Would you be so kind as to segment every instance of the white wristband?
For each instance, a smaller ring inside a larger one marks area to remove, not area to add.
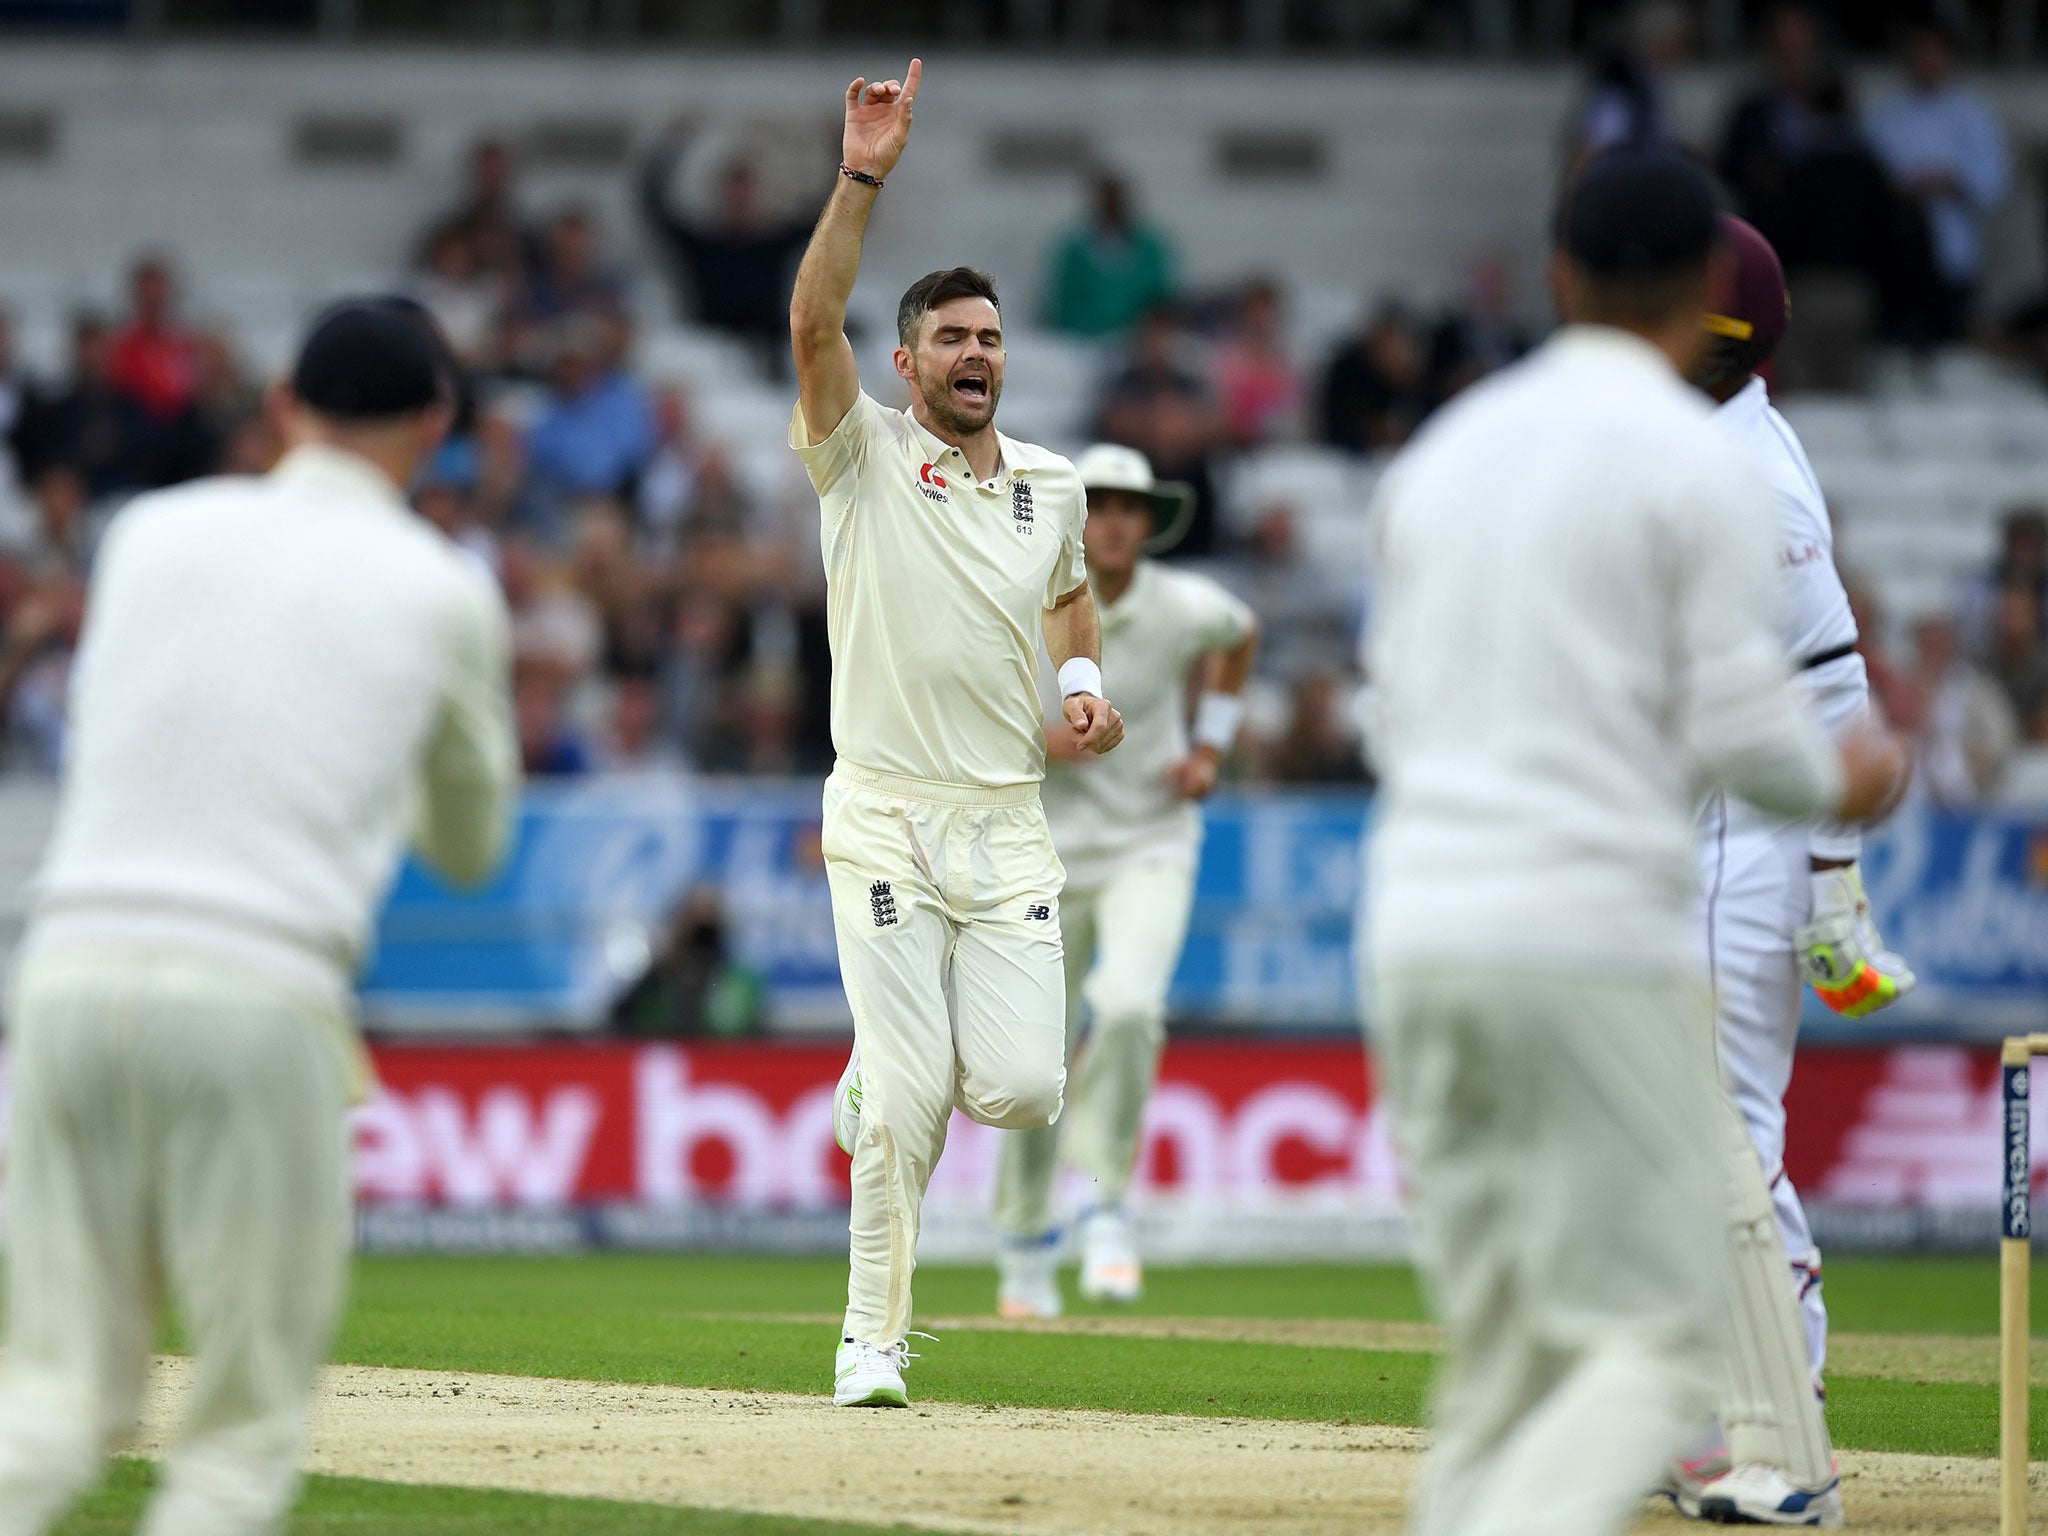
[[[1103,697],[1103,680],[1099,665],[1092,659],[1076,656],[1062,664],[1057,674],[1062,699],[1082,693]]]
[[[1240,695],[1215,692],[1204,692],[1198,702],[1193,732],[1195,743],[1227,755],[1235,744],[1244,713],[1244,703]]]

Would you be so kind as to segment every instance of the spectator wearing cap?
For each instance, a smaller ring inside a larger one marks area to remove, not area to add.
[[[1049,256],[1043,310],[1046,322],[1056,330],[1084,338],[1117,336],[1176,296],[1177,261],[1172,243],[1161,229],[1137,217],[1128,186],[1120,177],[1104,172],[1093,178],[1087,215],[1059,236]]]
[[[1937,302],[1919,339],[1932,343],[1952,341],[1964,334],[1984,266],[1984,220],[2005,197],[2010,185],[2010,158],[2004,130],[1990,105],[1954,80],[1955,44],[1945,26],[1931,21],[1908,30],[1906,44],[1909,85],[1875,103],[1864,123],[1878,155],[1901,188],[1924,209],[1940,281]]]
[[[47,1531],[101,1474],[108,1427],[135,1421],[165,1302],[178,1306],[196,1382],[142,1524],[160,1533],[282,1530],[297,1483],[309,1399],[341,1305],[350,1243],[344,1114],[371,1084],[353,1017],[353,980],[382,890],[410,840],[452,880],[482,880],[507,847],[517,774],[506,674],[507,616],[493,583],[406,508],[402,488],[451,422],[449,359],[416,309],[362,300],[324,313],[271,402],[292,450],[269,476],[211,480],[133,502],[110,529],[95,566],[57,819],[11,992],[8,1333],[0,1376],[0,1509],[12,1531]]]

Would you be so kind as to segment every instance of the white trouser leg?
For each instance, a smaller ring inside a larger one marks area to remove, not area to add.
[[[993,1224],[1002,1235],[1018,1239],[1037,1239],[1049,1233],[1056,1223],[1052,1203],[1063,1137],[1068,1133],[1075,1108],[1071,1103],[1057,1124],[1017,1130],[1001,1138]],[[1085,1015],[1083,987],[1095,954],[1097,941],[1096,892],[1069,889],[1061,895],[1060,912],[1065,990],[1066,1058],[1071,1066]]]
[[[349,1234],[342,1117],[346,1090],[334,1034],[279,1013],[273,1001],[255,994],[211,1002],[206,1034],[233,1064],[231,1070],[183,1083],[180,1110],[160,1144],[162,1191],[159,1206],[165,1268],[186,1319],[197,1369],[181,1429],[140,1536],[259,1536],[278,1529],[297,1489],[308,1402],[343,1299]]]
[[[195,1394],[143,1530],[147,1536],[259,1536],[279,1528],[296,1487],[305,1407],[342,1293],[347,1241],[341,1117],[346,1086],[338,1020],[325,1008],[183,962],[100,956],[32,961],[18,983],[14,1013],[17,1110],[10,1235],[15,1303],[5,1388],[0,1390],[0,1532],[39,1532],[56,1507],[94,1474],[100,1452],[126,1435],[155,1331],[157,1277],[166,1275],[185,1312],[197,1366]]]
[[[1144,864],[1120,871],[1098,895],[1096,909],[1096,961],[1083,989],[1090,1017],[1071,1100],[1067,1158],[1093,1178],[1095,1204],[1114,1207],[1124,1201],[1139,1156],[1145,1108],[1155,1083],[1164,1040],[1168,990],[1185,940],[1193,892],[1194,868],[1188,865]]]
[[[1824,1299],[1818,1281],[1820,1259],[1795,1190],[1783,1176],[1785,1098],[1793,1071],[1804,988],[1793,934],[1810,907],[1810,857],[1807,825],[1771,820],[1737,801],[1709,811],[1701,847],[1702,929],[1715,999],[1717,1052],[1722,1080],[1742,1117],[1768,1187],[1785,1268],[1801,1317],[1802,1351],[1816,1380],[1824,1366],[1827,1324]]]
[[[1821,1382],[1825,1369],[1828,1331],[1828,1319],[1822,1279],[1822,1255],[1815,1244],[1799,1195],[1781,1166],[1770,1191],[1780,1238],[1791,1263],[1796,1298],[1800,1308],[1808,1349],[1809,1363],[1816,1386]]]
[[[51,1527],[71,1501],[98,1480],[104,1455],[124,1443],[132,1431],[158,1322],[159,1285],[153,1239],[148,1125],[136,1111],[145,1087],[134,1078],[133,1018],[116,1018],[33,967],[16,980],[9,1012],[12,1109],[7,1163],[8,1241],[7,1347],[0,1368],[0,1534],[35,1536]]]
[[[823,841],[841,963],[860,1047],[863,1096],[860,1132],[853,1154],[847,1335],[883,1345],[901,1339],[912,1324],[911,1281],[924,1192],[944,1144],[947,1119],[955,1104],[980,1122],[1009,1129],[1046,1125],[1058,1116],[1064,1077],[1064,1016],[1058,892],[1064,880],[1037,804],[969,808],[885,794],[833,780],[827,784]]]
[[[1378,976],[1377,1036],[1414,1198],[1419,1263],[1446,1334],[1447,1356],[1433,1411],[1435,1439],[1421,1476],[1413,1527],[1418,1536],[1598,1536],[1621,1531],[1657,1471],[1707,1409],[1715,1317],[1725,1273],[1698,1245],[1720,1202],[1716,1167],[1699,1153],[1713,1135],[1713,1075],[1703,998],[1683,979],[1625,979],[1391,968]]]

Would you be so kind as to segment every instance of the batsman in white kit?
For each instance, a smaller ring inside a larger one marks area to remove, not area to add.
[[[1858,867],[1862,833],[1854,826],[1775,815],[1725,791],[1709,796],[1699,819],[1699,932],[1712,989],[1719,1071],[1756,1151],[1763,1191],[1745,1182],[1731,1231],[1745,1273],[1747,1250],[1785,1252],[1797,1310],[1762,1295],[1736,1312],[1731,1362],[1750,1362],[1746,1372],[1727,1372],[1721,1411],[1726,1450],[1675,1465],[1665,1490],[1682,1513],[1725,1522],[1798,1526],[1839,1525],[1842,1501],[1817,1394],[1825,1359],[1827,1323],[1819,1252],[1784,1164],[1786,1092],[1792,1076],[1805,977],[1834,1011],[1864,1017],[1911,991],[1914,975],[1881,941],[1869,912]],[[1790,425],[1774,408],[1760,373],[1788,326],[1789,300],[1780,262],[1765,237],[1744,221],[1724,214],[1721,225],[1734,267],[1723,303],[1704,318],[1708,337],[1690,378],[1717,405],[1716,420],[1770,489],[1778,537],[1780,639],[1812,715],[1835,732],[1867,717],[1870,697],[1851,607],[1835,567],[1830,516],[1815,475]]]
[[[1376,1040],[1414,1209],[1418,1265],[1447,1340],[1411,1527],[1421,1536],[1606,1536],[1624,1529],[1642,1495],[1713,1408],[1725,1308],[1747,1297],[1794,1317],[1778,1243],[1736,1267],[1712,1241],[1734,1204],[1769,1213],[1755,1156],[1714,1075],[1712,1026],[1690,924],[1694,806],[1701,787],[1724,786],[1787,817],[1877,815],[1903,788],[1906,757],[1896,741],[1863,728],[1831,746],[1802,705],[1773,629],[1775,538],[1765,486],[1735,458],[1683,376],[1699,353],[1719,242],[1714,188],[1677,154],[1620,150],[1590,165],[1567,198],[1552,281],[1567,325],[1533,355],[1466,393],[1431,422],[1386,472],[1376,499],[1368,731],[1383,778],[1368,910]]]
[[[296,1490],[307,1402],[343,1296],[350,1227],[342,1113],[368,1082],[352,1015],[352,980],[376,903],[408,838],[454,879],[481,879],[502,856],[519,769],[508,688],[508,618],[490,575],[408,508],[403,486],[450,424],[455,374],[430,321],[403,300],[358,300],[327,312],[271,401],[290,451],[268,476],[213,479],[136,499],[113,522],[98,558],[73,686],[72,731],[57,820],[8,1003],[13,1104],[7,1166],[9,1317],[0,1381],[0,1536],[39,1536],[134,1430],[165,1293],[180,1304],[193,1357],[190,1394],[142,1530],[146,1536],[256,1536],[279,1529]]]
[[[1144,558],[1172,544],[1192,508],[1190,487],[1157,483],[1146,457],[1127,447],[1099,443],[1076,462],[1087,496],[1086,553],[1101,617],[1104,667],[1116,680],[1128,740],[1114,756],[1097,759],[1075,753],[1052,689],[1046,686],[1048,767],[1043,797],[1054,843],[1068,874],[1062,900],[1069,1061],[1088,1021],[1066,1110],[1058,1124],[1003,1137],[995,1213],[1000,1237],[998,1311],[1013,1318],[1053,1318],[1062,1310],[1056,1267],[1063,1236],[1051,1207],[1062,1156],[1086,1173],[1092,1184],[1078,1222],[1082,1294],[1090,1300],[1134,1302],[1142,1290],[1142,1268],[1125,1199],[1140,1153],[1141,1128],[1164,1040],[1167,996],[1188,927],[1202,832],[1198,803],[1215,790],[1220,764],[1236,741],[1257,632],[1252,610],[1212,580]],[[1191,685],[1199,694],[1191,731],[1187,712]]]
[[[853,1160],[848,1304],[835,1363],[835,1403],[902,1407],[920,1205],[955,1107],[983,1124],[1018,1130],[1057,1119],[1066,1072],[1060,892],[1064,879],[1038,798],[1046,751],[1036,682],[1040,639],[1059,670],[1063,715],[1074,751],[1105,753],[1122,738],[1122,719],[1102,696],[1099,623],[1083,557],[1084,495],[1072,463],[993,428],[1006,362],[995,285],[972,268],[941,269],[914,283],[899,302],[895,369],[912,394],[908,412],[886,408],[863,392],[844,323],[868,217],[906,142],[923,66],[913,59],[903,83],[854,81],[846,93],[842,173],[799,269],[790,315],[800,397],[789,435],[819,495],[832,668],[831,726],[837,761],[825,788],[822,844],[856,1045],[835,1097],[835,1132]]]

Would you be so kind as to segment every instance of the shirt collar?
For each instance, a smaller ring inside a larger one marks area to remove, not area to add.
[[[1614,326],[1578,323],[1561,328],[1546,345],[1559,355],[1569,357],[1599,357],[1675,376],[1676,371],[1667,355],[1647,340],[1635,333]]]
[[[270,473],[279,480],[310,482],[402,510],[409,506],[405,492],[381,469],[359,455],[329,444],[307,443],[291,449]]]
[[[1767,385],[1761,376],[1753,376],[1741,390],[1717,407],[1717,414],[1731,424],[1740,424],[1759,417],[1770,405]]]
[[[938,438],[916,417],[914,410],[906,410],[904,414],[918,435],[928,454],[930,463],[939,463],[949,452],[958,453],[957,447]],[[996,435],[999,449],[999,456],[995,474],[987,481],[975,481],[970,467],[965,471],[971,483],[979,485],[999,485],[1007,472],[1011,459],[1008,440],[998,431]],[[965,464],[965,453],[959,453],[960,461]]]

